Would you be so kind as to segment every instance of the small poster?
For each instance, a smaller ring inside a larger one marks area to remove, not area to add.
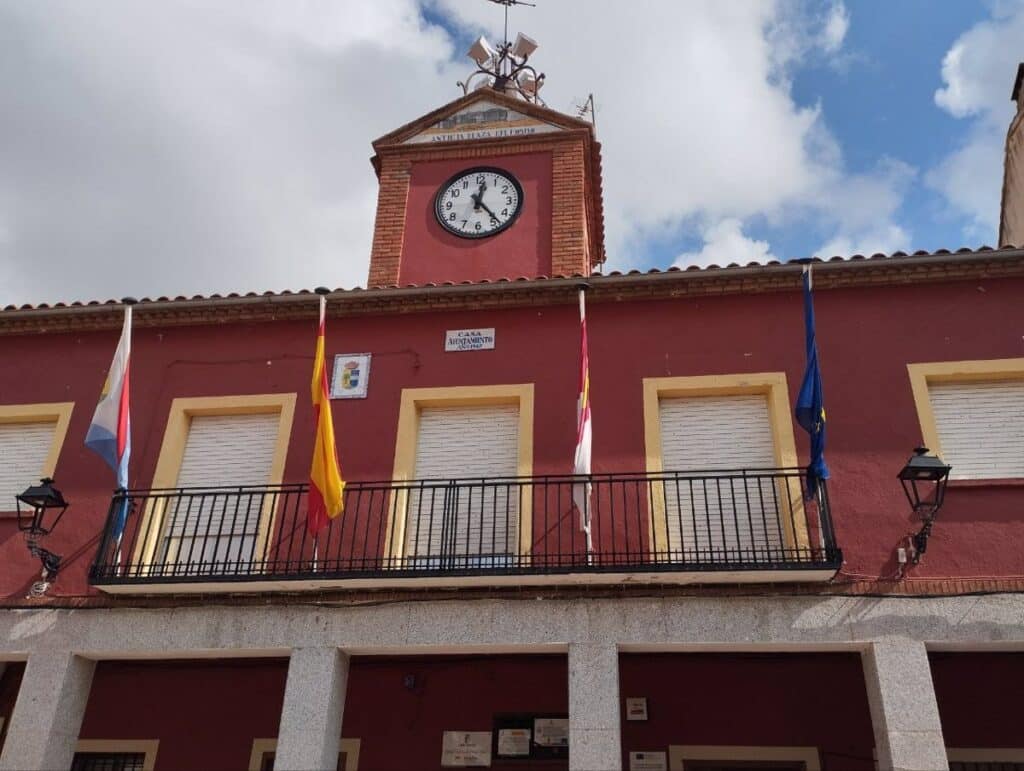
[[[534,722],[534,740],[537,745],[544,747],[568,747],[568,735],[569,723],[568,719],[558,718],[536,718]]]
[[[483,328],[479,329],[446,330],[445,352],[485,350],[495,349],[495,328]]]
[[[358,354],[339,354],[335,356],[334,361],[332,383],[330,395],[332,399],[345,398],[366,398],[368,391],[368,383],[370,370],[371,354],[367,353]]]
[[[498,741],[497,754],[501,757],[530,757],[530,750],[531,730],[527,728],[507,728],[498,730]]]
[[[648,719],[647,706],[647,699],[644,697],[634,697],[630,698],[626,698],[626,721],[645,721]]]
[[[445,731],[443,732],[442,755],[441,763],[442,767],[491,767],[492,732]]]
[[[667,771],[668,767],[667,762],[667,754],[664,752],[630,752],[629,759],[629,771]]]

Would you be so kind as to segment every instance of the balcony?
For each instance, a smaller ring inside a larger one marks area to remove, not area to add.
[[[843,561],[835,541],[825,485],[813,501],[805,501],[806,479],[803,469],[749,469],[729,471],[673,472],[515,478],[352,482],[345,487],[345,512],[313,539],[306,528],[306,484],[133,490],[114,496],[90,580],[110,593],[302,591],[349,588],[528,585],[550,584],[800,582],[829,580]],[[574,490],[587,507],[591,522],[590,548],[573,501]],[[121,511],[127,511],[125,528],[119,539],[111,526]]]

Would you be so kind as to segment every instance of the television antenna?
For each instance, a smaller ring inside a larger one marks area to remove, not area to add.
[[[589,120],[596,130],[596,111],[593,93],[590,93],[585,101],[581,104],[576,104],[576,118],[583,120]]]
[[[504,42],[508,44],[508,25],[509,7],[516,5],[524,5],[528,7],[536,7],[536,4],[525,0],[488,0],[492,3],[504,6]]]

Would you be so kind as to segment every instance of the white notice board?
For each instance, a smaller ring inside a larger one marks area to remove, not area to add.
[[[443,732],[442,755],[441,763],[442,767],[489,767],[491,762],[492,732],[445,731]]]

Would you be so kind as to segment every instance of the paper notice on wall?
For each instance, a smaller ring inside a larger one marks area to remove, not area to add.
[[[528,757],[530,753],[531,730],[527,728],[511,728],[498,730],[498,739],[497,754],[502,757]]]
[[[630,752],[629,759],[629,771],[667,771],[668,767],[667,762],[667,754],[664,752]]]
[[[568,747],[568,719],[562,718],[535,718],[534,723],[534,740],[537,745],[547,747]]]
[[[443,735],[442,754],[441,767],[490,767],[491,760],[492,732],[444,731]]]
[[[647,708],[647,699],[644,697],[634,697],[632,698],[626,698],[626,717],[627,721],[645,721],[648,719]]]

